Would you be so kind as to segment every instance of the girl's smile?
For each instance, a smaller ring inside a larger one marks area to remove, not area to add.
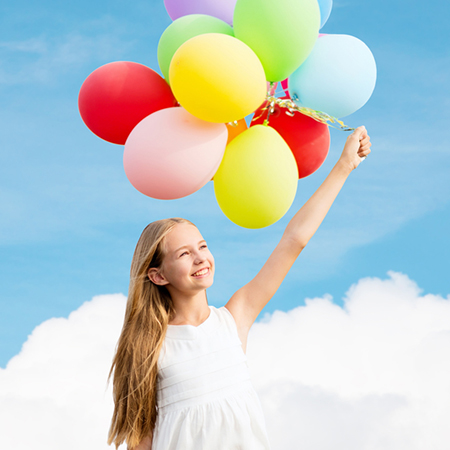
[[[191,275],[194,277],[198,278],[202,278],[206,276],[209,276],[210,272],[209,268],[207,267],[198,271]]]

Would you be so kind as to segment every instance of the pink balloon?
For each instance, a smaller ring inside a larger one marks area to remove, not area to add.
[[[213,177],[219,166],[223,156],[228,136],[226,125],[203,121],[190,114],[181,107],[173,107],[158,111],[144,118],[131,132],[125,144],[124,159],[124,167],[127,178],[136,189],[147,196],[163,200],[180,198],[191,194],[203,187]]]

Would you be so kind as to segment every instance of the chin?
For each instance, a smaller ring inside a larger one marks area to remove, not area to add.
[[[214,276],[210,277],[206,280],[205,281],[205,288],[208,288],[212,286],[214,281],[213,277]]]

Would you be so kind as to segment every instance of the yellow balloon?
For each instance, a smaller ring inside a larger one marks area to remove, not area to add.
[[[295,197],[298,183],[298,171],[295,159],[287,144],[277,131],[268,126],[256,125],[243,132],[232,141],[226,148],[224,157],[218,170],[214,176],[214,188],[217,201],[224,214],[232,221],[238,225],[247,228],[263,228],[276,222],[288,211]]]
[[[245,44],[232,36],[216,33],[210,33],[193,37],[180,46],[173,57],[170,65],[169,74],[170,85],[177,100],[187,111],[203,120],[218,123],[226,123],[241,119],[251,113],[263,103],[266,95],[266,83],[264,70],[260,61],[254,52]]]

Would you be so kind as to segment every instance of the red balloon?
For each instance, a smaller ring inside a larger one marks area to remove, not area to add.
[[[159,110],[175,106],[177,103],[168,84],[161,76],[148,67],[134,62],[118,61],[101,66],[88,76],[81,87],[78,100],[79,109],[82,119],[90,130],[102,139],[117,144],[124,144],[131,131],[142,119]]]
[[[298,166],[299,178],[303,178],[315,172],[322,164],[327,156],[330,145],[330,133],[327,125],[319,122],[303,114],[296,111],[292,117],[286,114],[287,109],[278,107],[276,104],[274,113],[269,116],[269,125],[277,131],[287,143],[294,155]],[[261,117],[252,122],[252,126],[258,124],[262,124],[267,117],[267,111],[264,111]],[[261,108],[255,112],[254,117],[258,117],[261,113]]]

